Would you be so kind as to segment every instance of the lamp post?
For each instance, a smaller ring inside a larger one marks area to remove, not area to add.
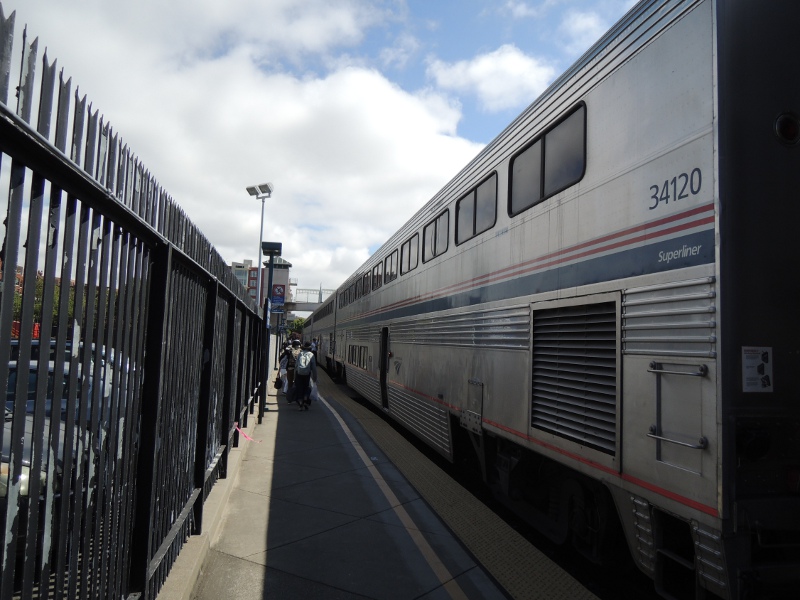
[[[271,327],[271,298],[272,292],[273,270],[275,258],[281,255],[282,249],[282,244],[278,242],[262,242],[260,250],[263,252],[263,255],[269,257],[269,262],[267,298],[264,314],[265,323],[266,339],[264,359],[263,388],[259,410],[258,423],[262,422],[263,414],[267,409],[266,404],[267,390],[271,379],[269,375],[269,362]],[[261,264],[260,258],[258,263]]]
[[[272,183],[265,183],[246,187],[249,196],[254,196],[262,202],[260,231],[259,236],[259,244],[257,256],[258,264],[257,282],[256,301],[259,307],[261,307],[262,300],[261,279],[262,281],[261,264],[261,258],[263,234],[264,213],[265,199],[270,198],[274,188]]]

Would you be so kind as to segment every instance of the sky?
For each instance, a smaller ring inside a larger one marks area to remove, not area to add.
[[[228,262],[258,259],[262,201],[247,195],[245,187],[270,181],[275,191],[265,202],[263,240],[280,242],[299,288],[336,288],[562,73],[632,7],[632,0],[135,0],[0,0],[6,17],[16,10],[16,29],[24,27],[73,82]]]

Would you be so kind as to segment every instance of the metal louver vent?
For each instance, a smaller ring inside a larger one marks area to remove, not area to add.
[[[530,312],[528,307],[521,307],[477,311],[444,316],[438,315],[434,317],[394,324],[392,332],[394,342],[430,345],[443,345],[467,347],[519,349],[528,347],[530,338]]]
[[[616,452],[617,344],[616,302],[563,307],[534,312],[533,321],[533,374],[532,427],[584,444],[611,455]]]

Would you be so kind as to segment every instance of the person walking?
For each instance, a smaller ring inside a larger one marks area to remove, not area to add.
[[[278,393],[285,395],[288,391],[288,380],[287,375],[288,355],[291,350],[291,345],[287,343],[283,346],[283,350],[279,357],[279,375],[282,382],[282,386]]]
[[[310,406],[310,393],[311,395],[310,380],[317,381],[317,371],[316,360],[311,350],[311,343],[307,341],[304,345],[296,360],[294,380],[295,383],[294,396],[301,410],[308,410]]]
[[[291,401],[292,388],[294,384],[296,359],[300,352],[300,340],[294,339],[281,356],[281,361],[285,356],[286,360],[287,393],[286,391],[287,400]]]

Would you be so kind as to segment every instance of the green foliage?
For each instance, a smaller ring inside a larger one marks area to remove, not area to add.
[[[305,318],[299,317],[292,321],[287,324],[289,331],[295,333],[302,334],[305,324]]]
[[[42,310],[44,291],[44,278],[37,273],[35,285],[33,303],[33,323],[42,323]],[[14,321],[20,321],[22,317],[23,294],[17,289],[14,290],[13,317]],[[53,290],[52,315],[53,323],[57,323],[62,285],[58,283]],[[74,286],[70,285],[68,289],[68,304],[67,309],[69,322],[75,319],[75,299],[76,291]],[[106,318],[108,318],[110,310],[115,309],[118,295],[116,290],[109,290],[104,305]],[[99,289],[95,289],[95,307],[99,299]],[[94,316],[96,320],[100,313],[96,307]]]

